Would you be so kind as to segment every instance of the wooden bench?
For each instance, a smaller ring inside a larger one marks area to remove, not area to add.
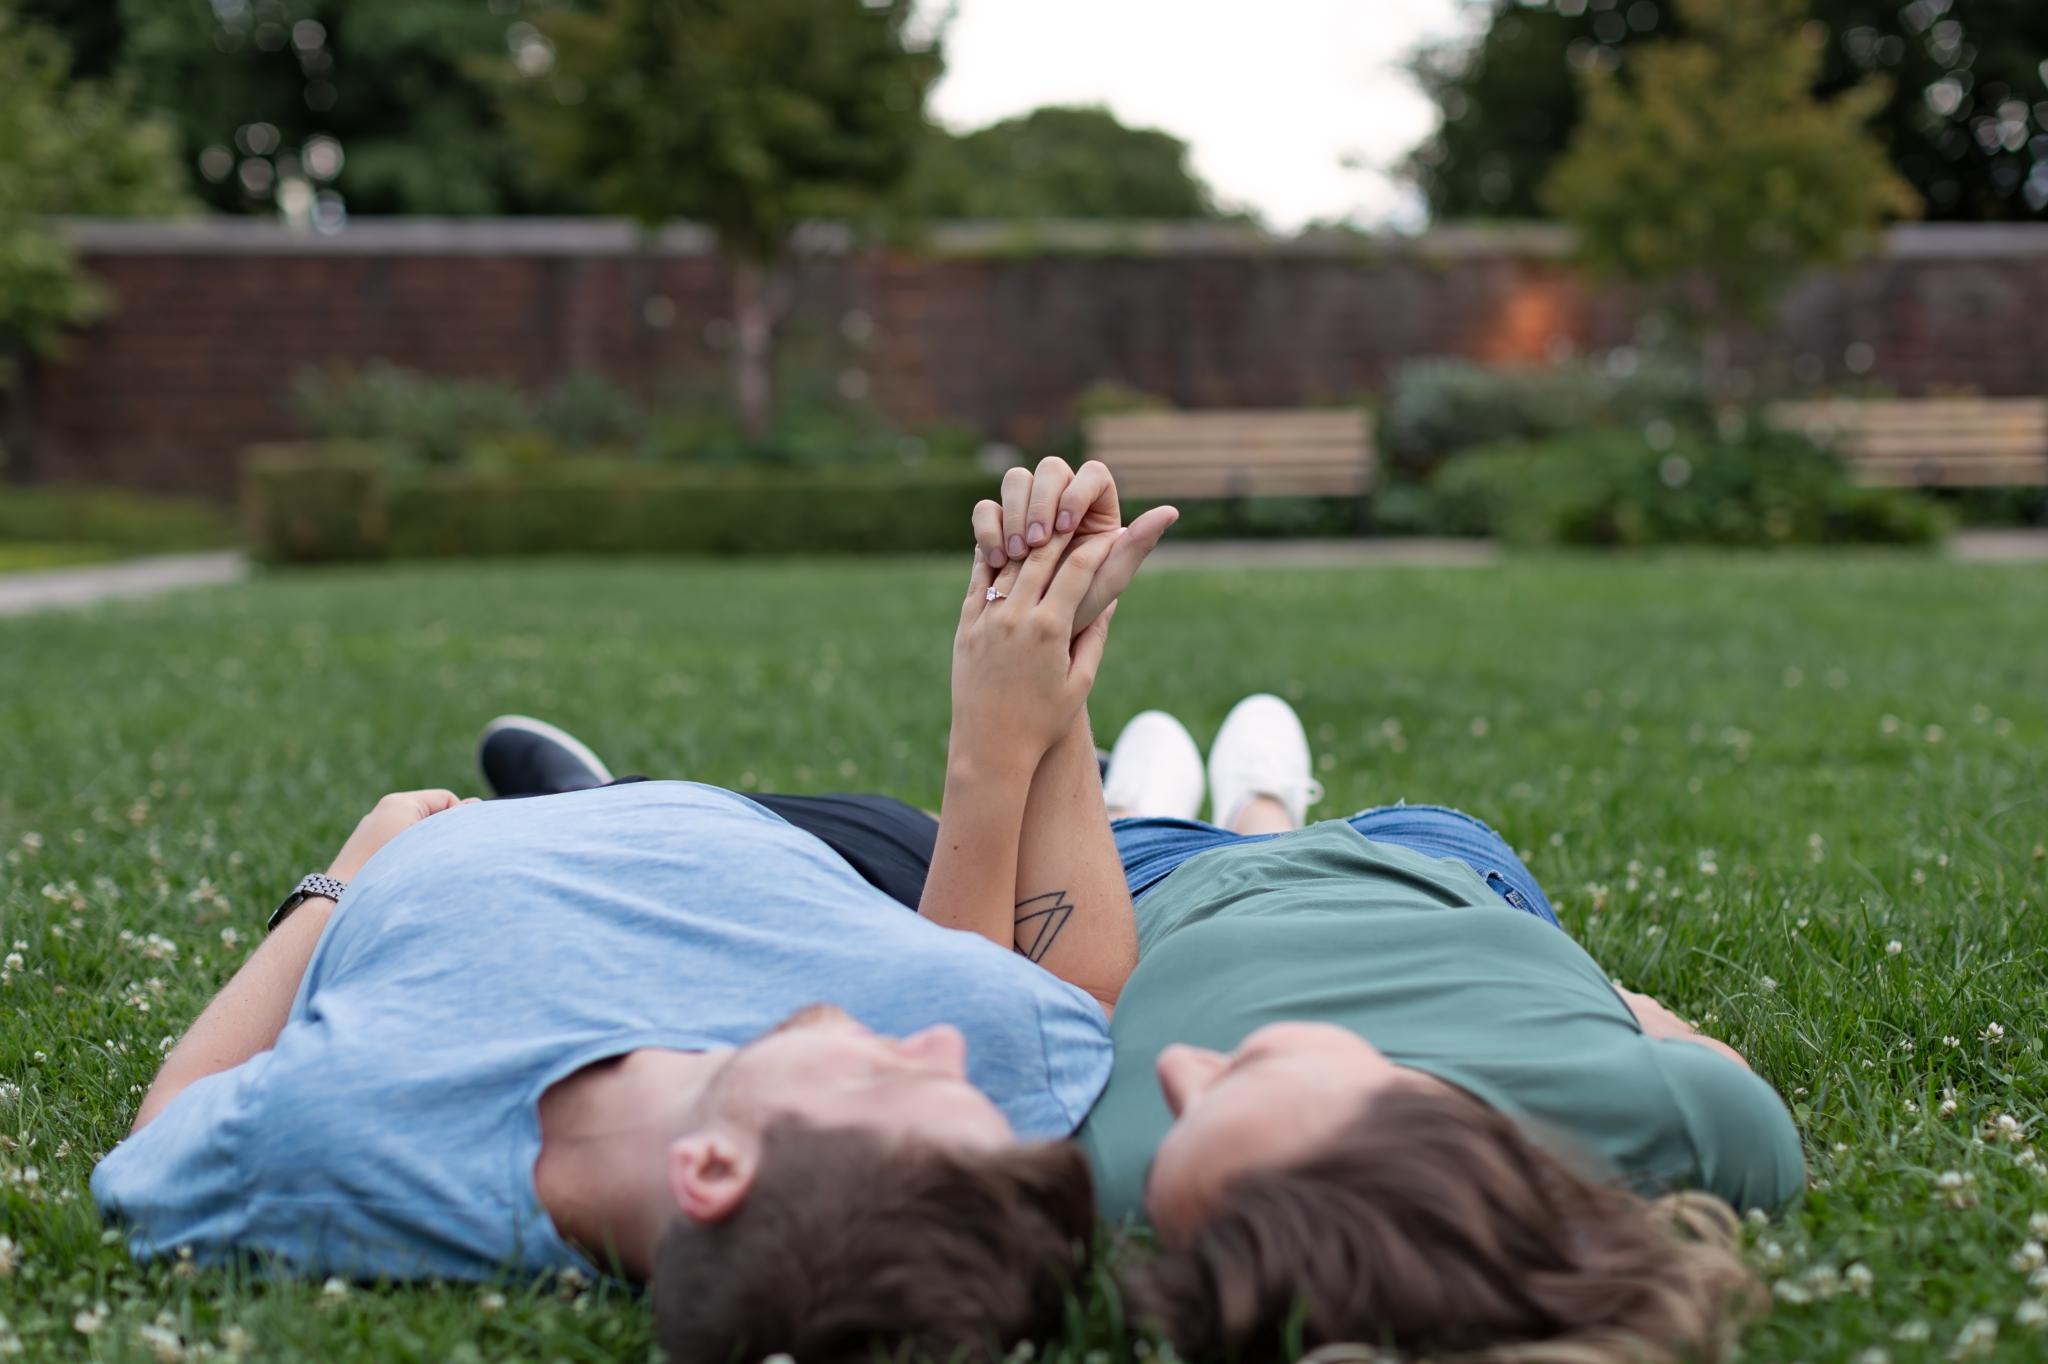
[[[1776,404],[1767,411],[1767,420],[1777,428],[1805,433],[1818,444],[1834,449],[1861,484],[1896,486],[2011,486],[2048,484],[2048,399],[1943,399],[1858,401],[1850,400]]]
[[[1122,496],[1141,500],[1291,496],[1357,497],[1371,491],[1374,475],[1371,425],[1363,411],[1213,410],[1194,412],[1152,412],[1097,416],[1086,422],[1087,453],[1110,468]]]

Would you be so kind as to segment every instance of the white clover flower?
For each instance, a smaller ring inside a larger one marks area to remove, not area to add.
[[[1854,1358],[1854,1364],[1890,1364],[1890,1353],[1880,1346],[1871,1346],[1858,1353]]]
[[[1909,1114],[1916,1114],[1920,1111],[1916,1102],[1910,1099],[1904,1101],[1904,1111]]]
[[[1874,1284],[1874,1274],[1867,1265],[1861,1262],[1855,1262],[1846,1267],[1842,1274],[1843,1283],[1847,1290],[1860,1297],[1870,1297]]]
[[[479,1309],[486,1314],[494,1314],[501,1311],[505,1308],[507,1301],[504,1293],[493,1291],[483,1294],[479,1299]]]
[[[1924,1342],[1931,1337],[1931,1325],[1924,1320],[1916,1319],[1899,1324],[1891,1333],[1894,1339],[1903,1342]]]
[[[24,958],[19,951],[9,953],[4,959],[4,966],[9,970],[19,971],[24,969]]]
[[[1894,939],[1887,942],[1885,949],[1888,956],[1898,956],[1904,951],[1903,944],[1900,940]]]
[[[139,1326],[137,1336],[157,1360],[169,1364],[184,1358],[185,1351],[182,1339],[174,1329],[158,1324]]]
[[[1764,976],[1760,982],[1761,988],[1766,992],[1772,992],[1776,990],[1778,983],[1772,977]]]
[[[1773,1286],[1772,1292],[1774,1297],[1790,1305],[1805,1305],[1814,1301],[1814,1295],[1808,1287],[1798,1281],[1788,1278],[1777,1281]]]
[[[1972,1318],[1961,1330],[1945,1356],[1950,1359],[1958,1361],[1978,1358],[1990,1353],[1996,1344],[1998,1328],[1997,1319],[1981,1315]]]
[[[1935,1181],[1937,1187],[1946,1190],[1960,1189],[1964,1183],[1964,1178],[1962,1172],[1955,1170],[1949,1170],[1940,1174]]]
[[[2048,1240],[2048,1211],[2037,1211],[2031,1215],[2028,1221],[2028,1230],[2031,1236],[2041,1239]]]
[[[340,1299],[346,1297],[349,1291],[347,1283],[338,1277],[329,1277],[323,1285],[321,1291],[324,1297]]]
[[[19,1262],[19,1246],[8,1237],[0,1234],[0,1278],[10,1277],[14,1272]]]
[[[1957,1048],[1961,1046],[1961,1038],[1951,1035],[1944,1035],[1942,1039],[1943,1046],[1952,1049]]]
[[[2026,1329],[2041,1330],[2048,1327],[2048,1302],[2038,1298],[2024,1301],[2014,1310],[2013,1321],[2015,1325]]]
[[[2048,1288],[2048,1265],[2034,1270],[2028,1277],[2029,1286],[2038,1290]]]
[[[72,1324],[77,1333],[88,1336],[96,1335],[104,1326],[107,1314],[102,1306],[91,1310],[82,1310],[75,1315]]]
[[[2048,1264],[2048,1251],[2044,1251],[2043,1243],[2035,1240],[2028,1240],[2009,1259],[2009,1266],[2017,1272],[2029,1273]]]

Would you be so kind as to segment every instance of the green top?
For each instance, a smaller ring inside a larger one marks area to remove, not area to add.
[[[1648,1038],[1593,959],[1567,933],[1508,905],[1464,863],[1368,840],[1342,821],[1323,823],[1267,842],[1216,849],[1188,861],[1139,903],[1139,958],[1114,1013],[1112,1078],[1077,1138],[1093,1166],[1103,1213],[1112,1220],[1141,1219],[1145,1175],[1171,1120],[1155,1080],[1153,1058],[1174,1041],[1227,1051],[1264,1024],[1287,1020],[1332,1022],[1354,1030],[1395,1061],[1454,1083],[1521,1121],[1535,1136],[1554,1133],[1602,1158],[1646,1193],[1686,1186],[1711,1191],[1740,1209],[1779,1206],[1805,1186],[1801,1141],[1781,1100],[1769,1085],[1732,1061],[1692,1042]]]

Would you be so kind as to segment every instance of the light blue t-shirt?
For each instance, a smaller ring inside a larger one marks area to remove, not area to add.
[[[594,1061],[642,1047],[699,1050],[744,1045],[805,1005],[830,1002],[887,1036],[950,1022],[966,1035],[970,1079],[996,1102],[1024,1141],[1064,1138],[1080,1123],[1106,1082],[1112,1058],[1103,1011],[1088,995],[983,938],[935,926],[871,886],[821,841],[732,792],[666,781],[459,807],[427,819],[388,844],[350,885],[320,939],[275,1048],[195,1084],[97,1166],[91,1188],[103,1212],[126,1223],[138,1258],[189,1244],[203,1259],[254,1251],[308,1274],[468,1277],[589,1265],[558,1236],[536,1196],[532,1171],[542,1145],[536,1104],[548,1086]]]

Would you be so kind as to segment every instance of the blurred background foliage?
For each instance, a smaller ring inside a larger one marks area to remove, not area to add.
[[[2014,116],[2048,100],[2048,78],[2039,67],[2048,50],[2048,4],[2024,0],[1807,0],[1805,38],[1821,58],[1813,93],[1830,98],[1877,75],[1889,79],[1891,91],[1875,115],[1875,126],[1889,162],[1925,201],[1928,218],[1953,221],[2048,219],[2048,173],[2032,169],[2048,162],[2048,148]],[[1489,12],[1476,43],[1462,40],[1431,46],[1416,54],[1412,69],[1443,115],[1442,128],[1406,160],[1405,171],[1423,191],[1435,219],[1542,217],[1538,191],[1584,116],[1584,75],[1623,70],[1631,54],[1652,42],[1686,34],[1686,23],[1673,0],[1483,0]],[[2048,133],[2048,110],[2035,110],[2034,127]]]
[[[960,136],[934,129],[924,147],[911,188],[911,211],[930,219],[1078,217],[1105,219],[1194,219],[1220,216],[1212,192],[1190,168],[1187,143],[1163,131],[1128,128],[1101,107],[1045,107]]]
[[[520,86],[565,110],[588,98],[589,82],[557,68],[553,24],[609,13],[587,1],[521,5],[518,0],[27,0],[17,0],[21,15],[63,37],[81,77],[130,77],[140,102],[175,129],[193,195],[216,210],[245,213],[273,211],[276,157],[293,156],[317,135],[335,139],[346,152],[345,167],[333,180],[353,214],[514,215],[590,212],[600,206],[588,183],[548,174],[506,114],[504,95]],[[1047,109],[961,135],[923,121],[903,211],[915,216],[1204,217],[1215,212],[1209,190],[1187,166],[1185,144],[1161,131],[1126,127],[1102,109]],[[933,33],[923,51],[936,70],[942,47]],[[251,159],[271,161],[272,173],[241,171]],[[922,114],[922,87],[911,109]]]

